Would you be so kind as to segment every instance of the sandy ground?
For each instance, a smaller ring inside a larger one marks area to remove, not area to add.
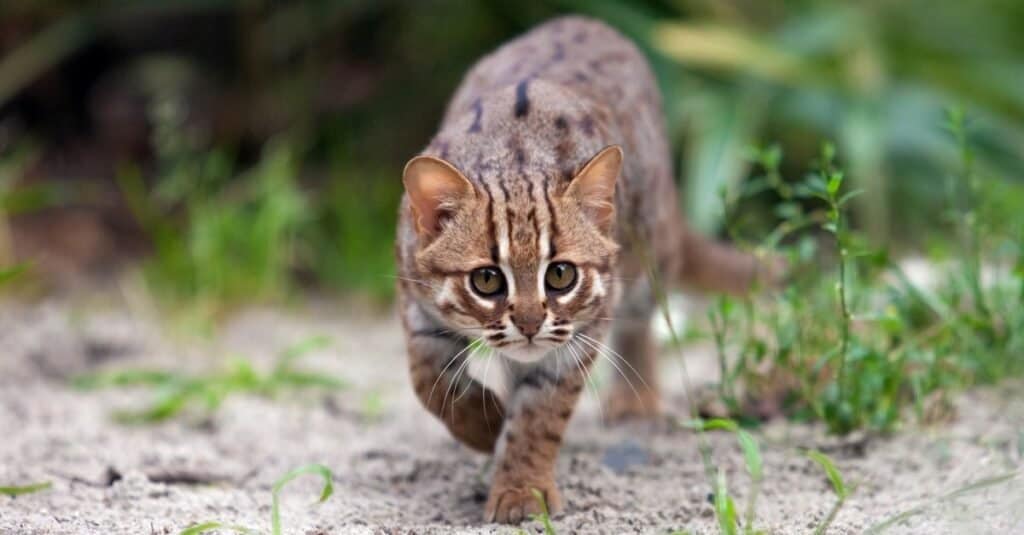
[[[486,458],[457,445],[417,403],[408,384],[399,327],[394,319],[357,318],[354,311],[326,308],[289,312],[251,311],[233,320],[213,343],[171,341],[141,315],[114,308],[103,311],[59,301],[29,305],[0,304],[0,486],[50,480],[53,489],[16,498],[0,497],[0,534],[98,533],[109,534],[177,533],[193,523],[216,520],[269,532],[272,481],[292,468],[317,461],[334,470],[336,493],[324,504],[313,506],[317,493],[315,477],[299,480],[285,492],[282,513],[286,533],[514,533],[514,528],[480,523],[486,486],[480,477]],[[1024,405],[1019,385],[965,394],[957,401],[957,419],[940,427],[906,429],[891,437],[828,437],[816,427],[775,422],[757,433],[764,448],[766,479],[758,502],[756,527],[771,533],[810,533],[835,502],[825,476],[796,449],[815,446],[829,453],[857,488],[828,533],[857,533],[896,514],[925,504],[926,509],[886,533],[1024,533],[1024,477],[940,503],[935,498],[983,478],[1020,471],[1024,441]],[[717,533],[695,435],[667,424],[604,426],[594,396],[588,395],[574,418],[557,469],[567,511],[553,520],[559,533],[665,533],[680,529],[695,533]],[[341,393],[304,393],[277,399],[243,396],[233,397],[211,418],[187,417],[159,425],[127,427],[110,420],[112,410],[142,406],[150,392],[117,390],[81,392],[68,387],[68,378],[87,371],[136,368],[201,369],[218,366],[220,358],[240,354],[268,368],[279,350],[314,335],[329,335],[334,343],[303,360],[303,366],[344,377],[353,387]],[[732,491],[741,502],[751,486],[733,438],[722,433],[709,436],[717,462],[726,469]],[[685,414],[677,360],[664,359],[666,380],[676,415]],[[700,347],[686,351],[694,380],[712,380],[714,367]],[[529,533],[542,532],[538,522],[522,526]]]

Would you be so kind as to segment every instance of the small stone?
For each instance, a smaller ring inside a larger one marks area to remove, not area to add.
[[[620,475],[635,466],[641,466],[649,463],[650,457],[649,451],[635,441],[631,440],[627,440],[618,444],[611,446],[605,450],[602,459],[602,463],[616,473]]]

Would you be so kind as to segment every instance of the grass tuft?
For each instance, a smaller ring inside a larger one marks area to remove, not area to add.
[[[1024,224],[1009,206],[1016,190],[995,180],[982,180],[975,171],[965,116],[952,109],[946,125],[962,155],[961,171],[951,177],[948,218],[960,239],[952,260],[932,258],[938,281],[929,285],[914,283],[885,247],[874,246],[852,226],[846,209],[861,191],[847,191],[845,174],[838,168],[836,147],[826,143],[805,179],[788,183],[781,176],[782,155],[778,148],[752,149],[752,160],[762,173],[735,192],[723,192],[726,225],[735,242],[757,253],[771,252],[789,259],[794,268],[790,285],[773,297],[754,303],[750,298],[718,297],[709,312],[709,336],[715,344],[721,375],[718,394],[733,419],[746,422],[765,416],[749,410],[765,397],[781,413],[797,419],[823,421],[832,432],[843,434],[859,429],[891,431],[913,413],[924,423],[941,416],[951,392],[974,385],[991,383],[1024,373],[1024,282],[1019,267],[1024,256]],[[745,199],[769,193],[778,198],[776,228],[749,239],[751,225],[743,220]]]
[[[317,503],[322,503],[328,499],[333,493],[333,473],[326,467],[319,464],[310,464],[295,469],[286,474],[275,482],[272,489],[272,535],[281,535],[282,531],[279,509],[280,505],[279,501],[281,492],[285,486],[293,480],[301,476],[309,474],[319,475],[324,483]]]
[[[347,388],[347,383],[341,379],[320,373],[302,370],[295,367],[297,360],[304,354],[327,345],[328,339],[321,337],[314,337],[289,348],[282,352],[274,368],[269,373],[260,373],[249,361],[242,359],[232,359],[225,370],[202,376],[192,376],[175,372],[152,370],[136,370],[114,371],[82,376],[72,382],[78,388],[88,390],[109,387],[150,387],[158,392],[148,407],[140,410],[119,412],[114,415],[121,422],[131,424],[155,423],[170,419],[193,407],[198,407],[209,413],[216,411],[227,397],[236,394],[247,393],[273,397],[287,390],[314,388],[335,390]]]
[[[289,472],[277,480],[272,487],[271,530],[272,535],[281,535],[283,531],[280,515],[280,495],[284,487],[296,478],[309,474],[318,475],[322,479],[323,484],[317,504],[325,502],[333,493],[333,473],[326,466],[319,464],[312,464],[299,467]],[[227,530],[244,534],[252,533],[255,531],[239,525],[230,525],[215,521],[211,521],[193,525],[181,531],[178,535],[198,535],[214,530]]]
[[[683,426],[700,432],[715,431],[724,431],[734,433],[743,454],[745,467],[751,479],[751,487],[744,507],[743,520],[743,535],[756,535],[762,532],[754,528],[757,501],[763,479],[763,461],[757,440],[752,434],[741,428],[737,422],[727,419],[710,419],[682,422]],[[716,514],[722,533],[736,533],[738,518],[733,501],[729,496],[724,472],[719,468],[715,478],[714,502]]]
[[[824,469],[829,480],[838,499],[825,518],[816,528],[814,532],[815,535],[824,535],[840,510],[851,493],[853,489],[846,485],[840,472],[837,468],[834,463],[827,455],[815,450],[812,450],[806,453],[809,458],[818,464]]]

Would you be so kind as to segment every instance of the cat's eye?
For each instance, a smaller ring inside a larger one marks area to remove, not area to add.
[[[573,264],[566,262],[558,262],[550,265],[547,269],[545,276],[545,284],[550,291],[561,292],[568,291],[576,281],[576,268]]]
[[[504,290],[505,286],[504,277],[499,269],[492,267],[486,267],[473,270],[470,275],[471,284],[474,290],[479,294],[486,297],[495,296]]]

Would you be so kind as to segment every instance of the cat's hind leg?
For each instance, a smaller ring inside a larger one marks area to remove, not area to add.
[[[652,418],[660,414],[660,407],[657,364],[657,352],[651,331],[651,318],[657,306],[647,281],[639,281],[626,291],[623,302],[617,307],[611,332],[610,347],[604,347],[604,358],[611,361],[614,375],[612,387],[605,400],[605,416],[612,421]]]

